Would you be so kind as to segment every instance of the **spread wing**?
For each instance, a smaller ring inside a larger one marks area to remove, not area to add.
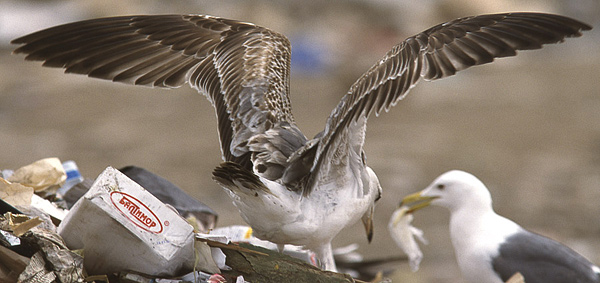
[[[201,15],[150,15],[115,17],[95,19],[61,25],[27,35],[11,41],[15,44],[23,44],[14,52],[27,54],[26,60],[44,61],[43,66],[64,68],[66,73],[84,74],[93,77],[131,84],[171,88],[180,86],[187,82],[208,98],[216,109],[218,128],[223,158],[241,165],[247,169],[251,168],[251,158],[258,163],[270,164],[280,162],[306,141],[305,137],[297,130],[291,112],[288,94],[289,84],[290,44],[284,36],[267,29],[248,23]],[[251,155],[250,146],[264,148],[262,154]]]
[[[407,94],[422,76],[425,80],[434,80],[453,75],[458,71],[474,66],[491,62],[498,57],[515,56],[517,50],[538,49],[544,44],[561,42],[566,37],[575,37],[581,35],[580,31],[592,29],[588,25],[566,17],[556,15],[536,13],[504,13],[462,18],[438,25],[407,39],[394,47],[378,62],[357,80],[330,115],[316,151],[310,172],[315,172],[326,163],[335,163],[338,155],[334,153],[341,147],[358,147],[362,150],[367,118],[374,111],[377,115],[383,110],[387,111]]]

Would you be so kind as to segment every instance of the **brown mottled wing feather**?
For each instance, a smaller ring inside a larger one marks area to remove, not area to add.
[[[290,47],[288,40],[284,36],[253,24],[202,15],[151,15],[147,16],[129,16],[94,19],[62,25],[44,30],[13,40],[13,44],[23,44],[14,52],[27,54],[26,60],[44,61],[43,66],[65,68],[65,72],[83,74],[93,77],[131,84],[161,87],[178,87],[187,82],[206,95],[216,108],[221,146],[224,160],[238,163],[249,169],[251,165],[247,142],[251,136],[262,133],[280,122],[293,123],[293,117],[290,111],[288,94]]]
[[[311,172],[317,172],[325,159],[330,164],[337,157],[328,149],[340,147],[340,143],[345,143],[357,136],[360,141],[364,135],[365,125],[353,125],[349,123],[366,123],[366,119],[374,110],[377,115],[383,110],[387,110],[401,100],[416,83],[421,76],[429,81],[452,75],[471,66],[479,65],[491,62],[498,57],[515,56],[517,50],[538,49],[544,44],[561,42],[566,37],[575,37],[581,35],[580,31],[592,29],[588,25],[566,17],[556,15],[536,13],[505,13],[462,18],[435,26],[406,40],[393,48],[378,62],[357,80],[330,115],[316,153]]]

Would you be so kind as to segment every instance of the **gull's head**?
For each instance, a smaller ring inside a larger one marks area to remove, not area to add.
[[[370,167],[366,166],[366,172],[368,177],[367,181],[363,179],[364,185],[363,189],[363,193],[371,196],[373,202],[377,202],[381,197],[382,191],[381,185],[377,176],[373,170]]]
[[[373,170],[370,167],[366,166],[366,170],[368,174],[369,178],[369,184],[370,188],[375,188],[380,192],[382,191],[379,180],[377,176]]]
[[[463,171],[453,170],[443,174],[437,178],[427,187],[421,191],[410,195],[406,197],[402,200],[401,205],[409,205],[411,212],[430,205],[434,205],[448,208],[451,212],[462,208],[471,207],[484,208],[491,207],[491,196],[488,190],[480,180],[471,174]]]

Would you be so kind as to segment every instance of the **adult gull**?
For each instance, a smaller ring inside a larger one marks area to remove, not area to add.
[[[370,242],[372,236],[374,204],[382,192],[376,175],[367,165],[363,149],[367,118],[373,113],[378,114],[396,104],[421,77],[427,80],[441,79],[471,66],[492,62],[495,57],[516,56],[516,50],[538,49],[544,44],[561,42],[567,37],[581,36],[580,31],[590,29],[588,25],[563,16],[538,13],[504,13],[461,18],[435,26],[398,44],[353,84],[327,119],[324,130],[312,139],[308,139],[297,126],[292,115],[289,98],[290,44],[286,37],[269,29],[245,22],[204,15],[149,15],[100,18],[61,25],[33,33],[13,40],[13,44],[23,44],[14,51],[25,54],[27,60],[44,61],[43,66],[64,68],[66,72],[131,84],[168,88],[179,87],[186,83],[206,96],[216,110],[220,145],[224,162],[214,170],[213,177],[228,193],[243,218],[253,229],[257,237],[278,244],[280,249],[286,244],[301,245],[315,252],[324,269],[335,270],[331,246],[332,239],[345,227],[362,219]]]
[[[430,204],[447,208],[450,212],[450,234],[456,257],[463,276],[468,282],[479,283],[496,283],[505,282],[512,276],[518,272],[522,275],[527,283],[562,283],[566,282],[581,283],[600,282],[600,269],[578,253],[556,241],[526,230],[514,222],[495,213],[492,206],[492,199],[489,191],[481,181],[467,172],[455,170],[441,175],[422,191],[405,197],[401,203],[413,206],[413,211],[425,207]]]

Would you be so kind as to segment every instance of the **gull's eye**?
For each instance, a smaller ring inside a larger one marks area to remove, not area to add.
[[[437,189],[442,190],[446,189],[445,188],[445,185],[443,184],[438,184],[437,187]]]

